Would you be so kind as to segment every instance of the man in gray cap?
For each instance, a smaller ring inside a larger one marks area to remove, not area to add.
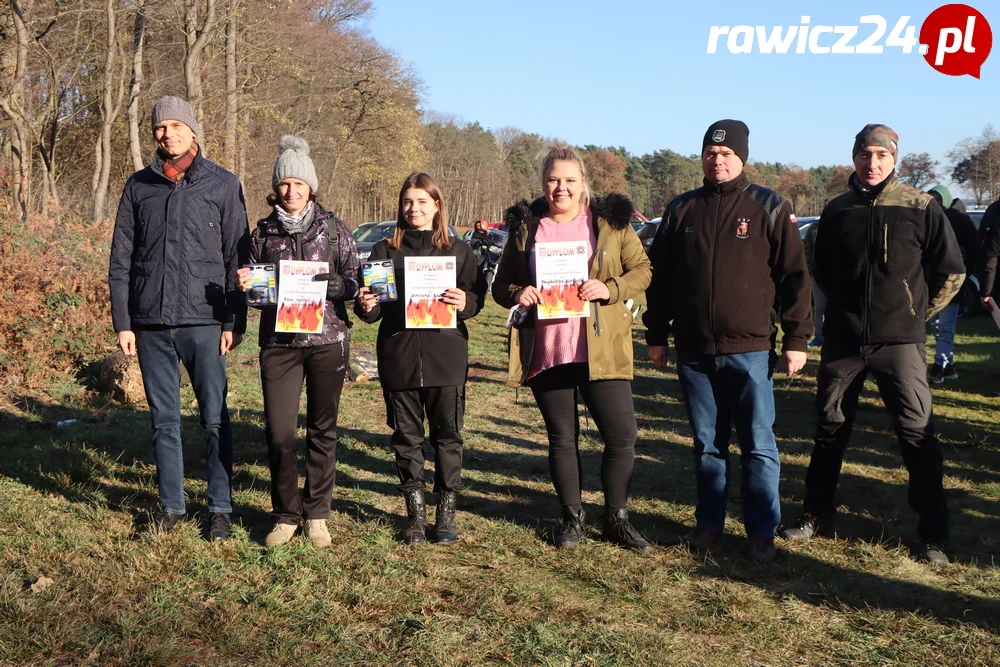
[[[179,361],[184,363],[192,382],[206,439],[210,536],[214,541],[230,536],[231,490],[233,447],[227,404],[226,353],[239,344],[246,325],[246,302],[237,284],[236,271],[249,257],[249,231],[242,189],[236,176],[203,157],[196,140],[200,130],[191,106],[179,97],[165,96],[152,109],[152,132],[158,148],[149,166],[131,176],[124,187],[115,224],[109,274],[113,322],[121,352],[138,356],[151,416],[161,509],[154,520],[165,531],[186,517],[182,447],[180,428]]]
[[[897,133],[884,124],[868,124],[856,135],[852,155],[855,167],[846,192],[827,203],[821,214],[815,245],[815,279],[828,298],[824,327],[824,342],[817,380],[817,422],[815,443],[805,481],[806,490],[801,517],[779,533],[790,541],[806,541],[819,534],[832,532],[837,507],[835,493],[866,376],[873,375],[893,425],[909,477],[909,504],[919,517],[917,558],[935,565],[948,565],[949,518],[943,486],[943,456],[934,428],[932,397],[926,373],[925,322],[942,310],[959,291],[966,270],[955,235],[943,211],[930,196],[899,182],[895,169],[899,146]],[[856,511],[865,504],[855,499]]]

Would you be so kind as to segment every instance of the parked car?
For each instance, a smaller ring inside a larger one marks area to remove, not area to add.
[[[660,222],[662,218],[654,218],[656,219],[644,221],[636,231],[637,235],[642,243],[644,249],[648,256],[648,254]]]
[[[361,236],[356,238],[356,242],[359,260],[363,261],[367,260],[371,252],[373,246],[379,241],[390,236],[394,233],[396,225],[396,221],[386,221],[377,223],[365,230]],[[457,239],[459,238],[458,232],[453,226],[449,225],[449,231],[452,238]]]
[[[367,230],[373,226],[379,224],[378,222],[367,222],[359,225],[352,230],[352,234],[356,242],[357,242],[364,233]]]
[[[967,210],[966,213],[973,221],[978,230],[979,228],[983,217],[985,213],[985,209],[975,209],[973,210]]]
[[[650,221],[637,211],[634,211],[632,216],[631,223],[633,227],[637,234],[638,234],[645,224],[646,224]]]

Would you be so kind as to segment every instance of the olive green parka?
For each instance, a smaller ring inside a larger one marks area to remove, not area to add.
[[[651,279],[650,262],[631,224],[634,207],[625,196],[611,195],[601,198],[593,198],[590,203],[597,241],[588,277],[602,281],[608,288],[610,295],[606,301],[591,302],[591,312],[587,324],[587,352],[590,380],[631,380],[633,376],[633,345],[632,332],[633,316],[624,303],[644,292]],[[523,201],[507,209],[504,218],[509,236],[500,261],[492,288],[493,297],[500,306],[511,309],[515,304],[514,295],[523,287],[534,283],[528,260],[534,249],[534,240],[541,218],[547,215],[548,205],[543,197],[530,203]],[[534,311],[520,328],[511,328],[509,340],[509,363],[507,384],[515,387],[524,384],[534,349],[535,315]]]

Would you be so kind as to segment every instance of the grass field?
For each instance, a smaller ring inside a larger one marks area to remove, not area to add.
[[[230,402],[236,435],[235,538],[215,545],[204,540],[206,510],[201,438],[190,386],[183,389],[190,508],[199,516],[165,535],[139,529],[156,500],[148,412],[112,406],[105,422],[49,428],[46,423],[87,414],[106,400],[70,380],[40,396],[9,396],[0,421],[0,665],[18,665],[984,665],[1000,665],[1000,430],[990,371],[1000,370],[1000,354],[989,317],[961,321],[958,357],[962,378],[934,392],[946,462],[946,486],[952,513],[954,566],[939,571],[913,561],[909,551],[916,521],[906,504],[906,477],[889,422],[872,385],[867,388],[839,493],[839,537],[782,547],[776,563],[758,566],[745,560],[736,474],[724,546],[705,559],[676,546],[693,521],[694,484],[689,431],[675,375],[639,361],[634,390],[640,429],[631,504],[633,523],[658,546],[650,556],[634,555],[600,541],[599,441],[590,421],[584,420],[585,505],[594,522],[589,540],[573,552],[557,552],[552,545],[559,507],[548,477],[544,428],[529,392],[505,388],[505,341],[501,309],[491,304],[471,327],[472,345],[463,494],[459,502],[460,543],[451,548],[405,548],[396,539],[401,512],[379,385],[347,385],[342,404],[337,486],[333,496],[332,549],[316,550],[302,537],[274,550],[260,546],[271,522],[256,344],[250,339],[230,358]],[[782,496],[784,517],[797,516],[814,425],[815,352],[803,377],[776,376],[777,432],[783,455]],[[376,328],[355,324],[356,346],[372,345]],[[636,359],[645,359],[641,330],[636,332]],[[45,576],[52,582],[37,593],[29,587]]]

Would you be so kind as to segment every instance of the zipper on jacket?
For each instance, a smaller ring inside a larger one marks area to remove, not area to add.
[[[888,245],[889,241],[888,232],[888,223],[883,224],[883,262],[884,266],[888,271],[888,260],[889,256]]]
[[[874,215],[875,200],[870,200],[869,206],[868,218],[866,228],[866,237],[868,244],[867,253],[866,280],[866,290],[863,307],[862,336],[862,342],[865,343],[871,338],[869,330],[870,325],[869,318],[869,312],[871,309],[871,295],[873,287],[872,254],[872,248],[875,244]]]
[[[913,296],[907,280],[903,278],[903,285],[906,292],[909,304],[909,308],[911,315],[916,316],[916,312],[915,312]]]
[[[595,337],[600,337],[602,334],[602,330],[600,326],[600,304],[595,302],[593,306],[594,312],[594,317]],[[603,273],[603,261],[605,250],[600,250],[598,256],[598,280]]]
[[[716,285],[717,255],[719,242],[721,234],[721,220],[722,204],[723,198],[721,193],[717,193],[719,198],[715,223],[715,237],[713,245],[711,276],[711,292],[709,308],[709,324],[710,330],[713,340],[717,338],[714,323],[714,315],[716,304]]]

